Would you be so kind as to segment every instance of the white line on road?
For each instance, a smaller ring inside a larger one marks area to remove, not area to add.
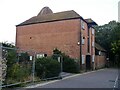
[[[114,88],[116,88],[116,85],[118,80],[118,76],[117,76],[115,81]],[[113,90],[114,90],[114,89],[113,88]]]

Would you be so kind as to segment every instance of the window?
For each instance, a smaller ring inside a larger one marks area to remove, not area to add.
[[[84,31],[84,23],[81,19],[81,27]]]
[[[44,56],[44,54],[37,54],[37,58],[43,58]]]
[[[82,64],[85,64],[85,55],[82,55]]]
[[[29,56],[29,59],[32,60],[34,58],[31,56]]]
[[[94,42],[92,42],[92,47],[94,47]]]
[[[92,35],[94,35],[94,29],[92,27]]]
[[[95,55],[92,55],[92,61],[93,63],[95,59]]]
[[[85,44],[85,37],[82,37],[82,44]]]

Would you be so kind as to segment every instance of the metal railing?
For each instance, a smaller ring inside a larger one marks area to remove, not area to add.
[[[58,57],[57,58],[57,59],[61,66],[61,73],[59,75],[59,76],[47,78],[41,78],[37,77],[35,70],[35,62],[37,54],[34,50],[23,50],[15,48],[8,47],[4,47],[1,43],[0,46],[0,77],[1,75],[0,84],[0,90],[3,88],[7,88],[13,86],[20,85],[28,83],[30,83],[34,84],[34,82],[44,81],[54,79],[62,79],[62,78],[61,74],[63,70],[62,61],[63,63],[63,57],[61,55],[53,54]]]
[[[36,52],[35,52],[32,50],[23,50],[15,48],[8,47],[4,47],[1,43],[0,46],[0,89],[11,86],[13,86],[25,83],[34,83],[36,77],[35,74],[35,66]],[[37,79],[38,81],[38,78]]]

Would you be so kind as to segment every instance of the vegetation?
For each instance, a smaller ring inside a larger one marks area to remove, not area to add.
[[[120,41],[120,23],[117,23],[116,21],[112,21],[107,24],[100,26],[95,27],[96,29],[96,42],[106,49],[108,54],[107,57],[111,58],[110,59],[111,65],[112,65],[116,66],[118,63],[119,59],[116,58],[120,58],[120,51],[119,53],[120,49],[119,47]]]
[[[66,55],[63,55],[63,70],[64,72],[73,73],[78,73],[79,71],[79,65],[76,61],[75,63],[75,60]]]
[[[36,61],[36,66],[34,67],[36,67],[35,71],[36,71],[37,76],[43,79],[53,77],[59,76],[60,70],[60,63],[57,61],[49,57],[45,58],[38,58]]]
[[[14,45],[7,43],[3,43],[3,46],[7,48],[4,49],[7,51],[7,54],[4,53],[3,56],[4,60],[5,58],[7,62],[6,63],[7,66],[5,79],[4,84],[11,84],[19,82],[23,82],[29,80],[30,80],[31,70],[31,65],[28,63],[23,63],[28,60],[28,54],[26,53],[21,53],[21,57],[19,56],[18,55],[17,50],[16,50]]]
[[[79,65],[76,61],[75,63],[75,60],[66,55],[56,48],[56,49],[53,50],[53,56],[52,57],[57,60],[58,57],[62,57],[60,58],[63,59],[63,70],[64,72],[73,73],[78,73],[79,71]]]

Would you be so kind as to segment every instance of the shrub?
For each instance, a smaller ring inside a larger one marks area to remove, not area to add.
[[[28,80],[29,75],[30,77],[31,70],[30,72],[30,67],[26,67],[22,65],[18,64],[14,64],[13,66],[8,69],[9,71],[8,72],[9,76],[8,74],[5,82],[6,83],[10,83],[8,84],[13,83],[14,83],[22,81],[22,82]]]
[[[46,78],[55,77],[59,75],[60,71],[60,63],[57,61],[51,58],[40,58],[36,60],[36,68],[35,69],[37,70],[35,70],[38,77],[42,78]]]
[[[64,72],[73,73],[78,73],[79,71],[79,67],[78,63],[76,63],[74,59],[70,58],[69,56],[63,55],[63,70]]]
[[[75,63],[75,60],[66,55],[56,48],[53,50],[53,53],[52,58],[53,58],[57,60],[58,57],[61,57],[63,60],[63,70],[64,72],[73,73],[78,73],[79,71],[79,65],[76,61]]]

